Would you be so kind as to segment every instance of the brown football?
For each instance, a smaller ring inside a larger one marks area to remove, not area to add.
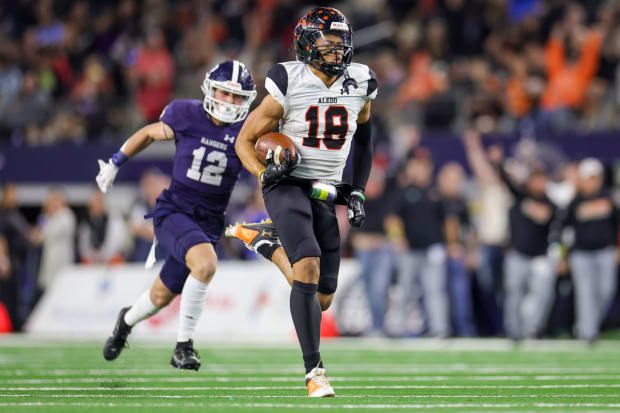
[[[258,159],[264,164],[266,164],[266,156],[270,148],[273,152],[274,163],[278,164],[285,160],[285,151],[288,149],[291,155],[291,159],[295,159],[297,155],[297,151],[294,142],[287,136],[278,132],[271,132],[260,137],[255,144],[255,149]]]

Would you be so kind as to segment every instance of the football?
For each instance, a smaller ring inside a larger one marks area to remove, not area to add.
[[[294,142],[287,136],[278,132],[271,132],[260,137],[255,144],[255,149],[258,159],[264,164],[266,164],[266,156],[270,148],[273,152],[274,163],[277,165],[285,160],[285,151],[288,149],[291,155],[291,159],[295,159],[297,155],[297,151]]]

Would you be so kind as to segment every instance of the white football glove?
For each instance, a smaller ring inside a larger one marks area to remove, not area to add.
[[[108,189],[112,186],[119,169],[112,161],[110,158],[107,163],[100,159],[99,158],[98,162],[100,169],[99,173],[96,177],[96,181],[100,189],[104,193],[106,193]]]

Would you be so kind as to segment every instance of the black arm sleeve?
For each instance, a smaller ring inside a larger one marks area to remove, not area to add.
[[[371,118],[366,122],[358,125],[353,137],[353,170],[352,187],[355,189],[359,189],[364,190],[370,174],[372,164],[373,154],[371,131]]]

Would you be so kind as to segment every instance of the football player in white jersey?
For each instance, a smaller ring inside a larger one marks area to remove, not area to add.
[[[351,24],[342,13],[333,8],[319,7],[306,14],[295,27],[294,36],[297,61],[277,64],[268,72],[265,87],[269,93],[262,102],[248,117],[238,136],[235,147],[243,165],[261,181],[266,208],[273,222],[228,227],[227,235],[241,239],[250,247],[275,263],[291,283],[290,310],[302,351],[306,372],[306,383],[310,397],[329,397],[335,394],[327,379],[319,351],[321,312],[329,307],[336,289],[340,258],[340,237],[335,211],[335,202],[347,204],[350,224],[360,226],[364,219],[364,190],[371,168],[372,156],[370,102],[377,94],[377,77],[367,66],[351,62],[353,53]],[[266,167],[258,160],[254,146],[259,137],[279,126],[279,131],[292,139],[300,156],[293,160],[287,150],[286,161],[276,164],[269,156]],[[353,182],[347,185],[340,184],[346,160],[353,145]]]

